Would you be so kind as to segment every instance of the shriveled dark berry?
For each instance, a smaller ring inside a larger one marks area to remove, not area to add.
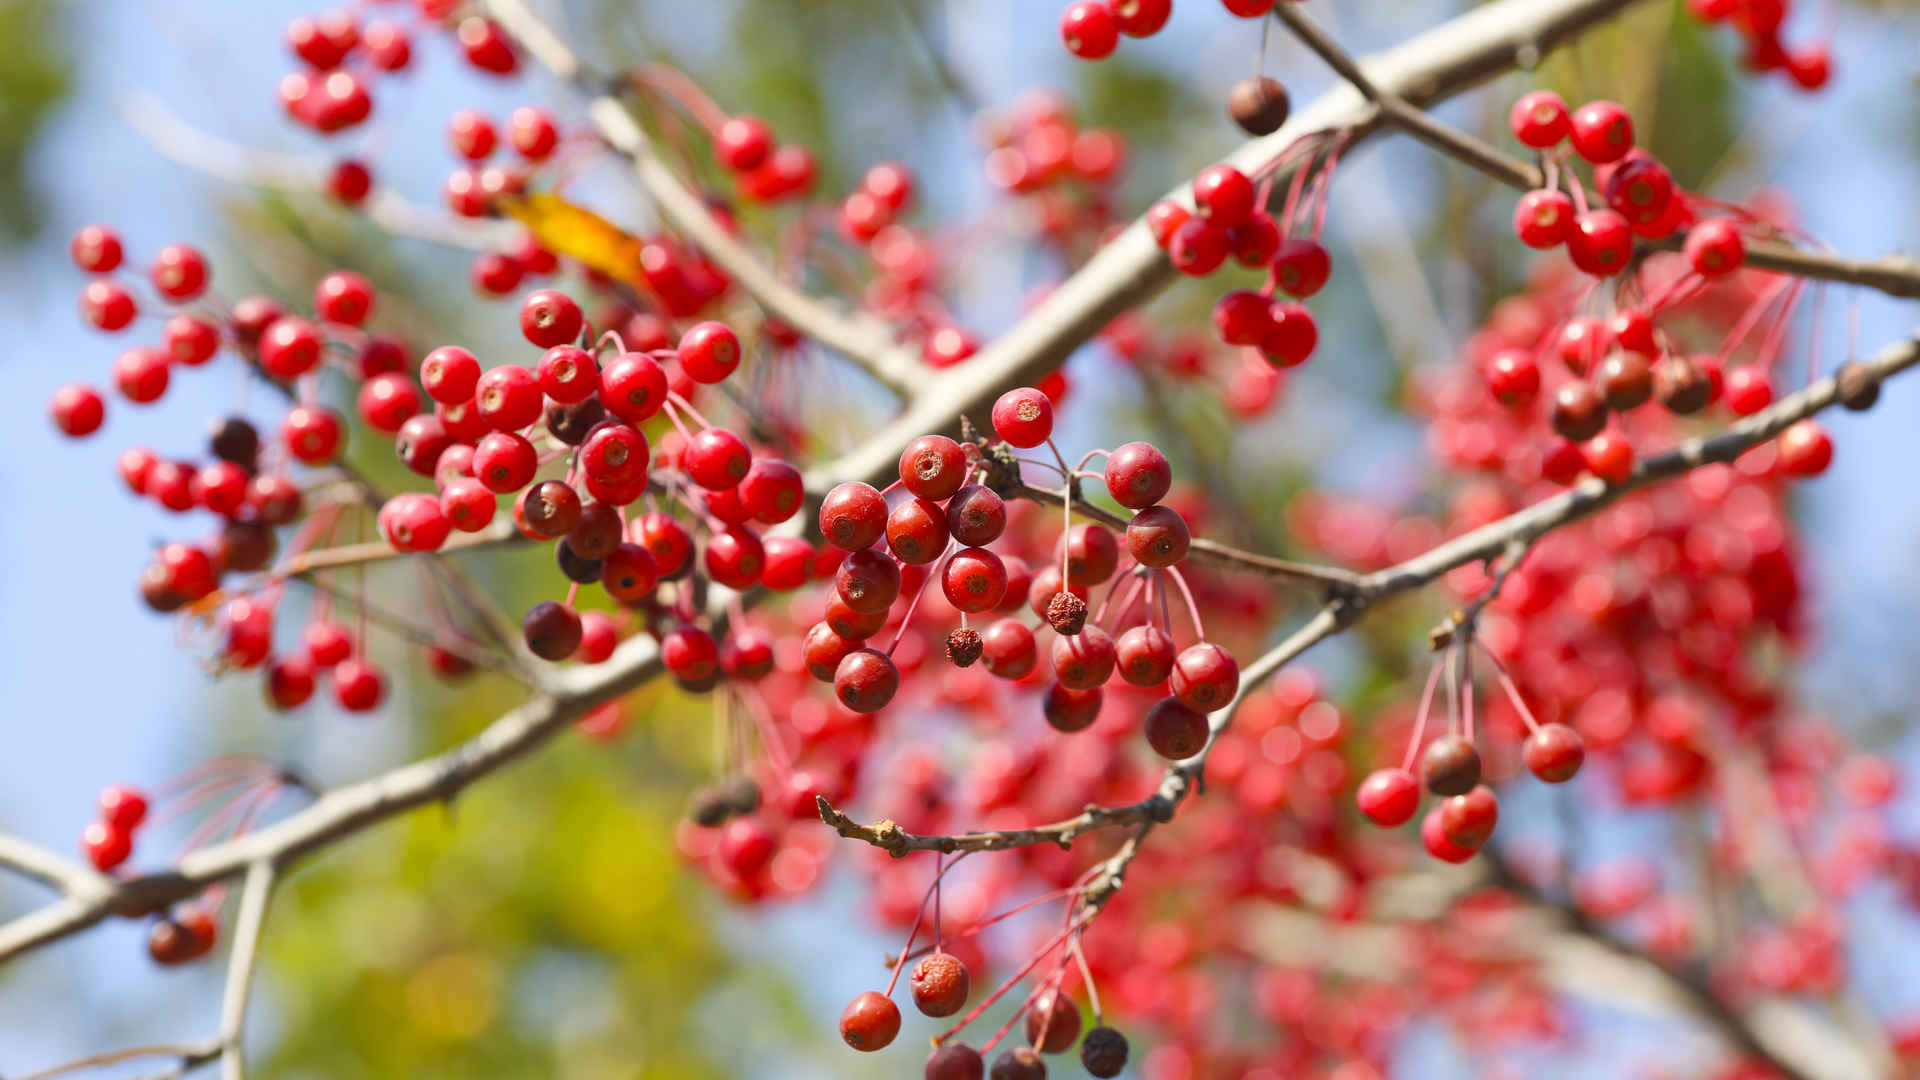
[[[983,641],[978,631],[968,628],[957,628],[949,633],[946,640],[946,654],[950,662],[957,667],[965,668],[971,665],[979,659],[983,650]]]
[[[1283,85],[1275,80],[1262,76],[1254,76],[1234,84],[1228,95],[1228,111],[1237,124],[1246,132],[1253,135],[1267,135],[1277,130],[1284,124],[1290,113],[1290,98]]]
[[[583,632],[580,617],[570,608],[554,601],[543,601],[531,608],[523,620],[523,635],[528,648],[537,656],[550,661],[564,660],[579,647]]]
[[[1470,791],[1479,783],[1482,769],[1480,756],[1471,742],[1457,735],[1445,735],[1431,743],[1422,754],[1420,765],[1422,780],[1431,792],[1444,797],[1462,795]]]
[[[216,539],[213,553],[216,564],[227,571],[244,573],[265,569],[273,559],[277,545],[273,531],[264,522],[233,520],[224,523]]]
[[[1115,1029],[1102,1025],[1089,1030],[1081,1045],[1081,1059],[1083,1066],[1093,1077],[1108,1078],[1116,1076],[1124,1069],[1128,1058],[1129,1046],[1127,1039]]]
[[[1054,595],[1047,605],[1046,620],[1055,631],[1063,635],[1070,636],[1079,634],[1085,625],[1088,614],[1088,603],[1072,593],[1063,591]]]

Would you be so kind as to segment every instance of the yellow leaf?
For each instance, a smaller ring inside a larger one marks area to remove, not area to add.
[[[535,192],[523,196],[501,198],[497,205],[508,215],[522,222],[542,247],[556,254],[572,258],[617,280],[631,282],[640,280],[639,253],[643,242],[591,211],[576,205],[551,192]]]

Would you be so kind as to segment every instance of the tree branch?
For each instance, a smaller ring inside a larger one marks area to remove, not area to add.
[[[223,1080],[244,1080],[244,1031],[252,978],[255,969],[268,900],[275,884],[275,867],[270,859],[263,858],[250,865],[245,878],[233,945],[229,959],[228,979],[223,1000],[220,1040],[224,1048],[221,1060]]]
[[[1545,178],[1535,166],[1502,152],[1472,134],[1441,122],[1402,96],[1370,79],[1352,57],[1296,4],[1279,3],[1272,10],[1306,46],[1378,108],[1383,121],[1496,180],[1523,191],[1543,187]],[[1920,298],[1920,263],[1904,255],[1891,255],[1872,260],[1859,260],[1810,251],[1790,245],[1750,240],[1745,245],[1747,265],[1810,278],[1860,285],[1900,298]],[[1648,242],[1650,247],[1679,251],[1685,237],[1669,237]]]

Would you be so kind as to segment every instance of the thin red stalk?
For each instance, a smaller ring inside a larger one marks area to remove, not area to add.
[[[1519,712],[1529,731],[1537,731],[1540,726],[1505,667],[1497,657],[1482,644],[1476,641],[1474,644],[1492,665],[1499,681],[1511,701]]]
[[[950,539],[937,564],[941,571],[940,575],[930,571],[921,584],[902,619],[894,637],[887,650],[887,655],[891,656],[910,625],[920,603],[936,576],[943,576],[944,567],[956,549],[955,541]]]
[[[1423,741],[1433,696],[1437,686],[1442,665],[1447,658],[1443,657],[1433,665],[1423,691],[1419,708],[1416,715],[1415,729],[1409,742],[1401,768],[1410,771]]]
[[[1206,636],[1197,604],[1178,566],[1167,567],[1163,572],[1170,576],[1181,593],[1183,597],[1198,640],[1202,642],[1206,641]]]
[[[684,397],[675,391],[669,390],[666,400],[682,409],[704,428],[710,428],[714,426]]]
[[[1072,928],[1057,935],[1045,945],[1020,969],[999,986],[995,991],[946,1031],[935,1037],[933,1041],[937,1045],[956,1034],[994,1004],[1066,939]]]
[[[971,852],[962,852],[952,863],[942,867],[936,862],[936,875],[923,898],[900,956],[894,965],[892,973],[884,996],[891,997],[901,973],[904,968],[913,944],[930,903],[937,894],[938,886],[945,873]]]

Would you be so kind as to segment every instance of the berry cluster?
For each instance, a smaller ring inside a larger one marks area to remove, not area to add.
[[[1688,0],[1686,7],[1691,15],[1707,24],[1724,23],[1734,28],[1746,41],[1745,63],[1753,71],[1761,73],[1781,71],[1800,89],[1811,91],[1822,89],[1832,76],[1831,52],[1825,44],[1813,44],[1790,50],[1781,42],[1781,31],[1791,14],[1790,0]]]
[[[1063,13],[1060,24],[1062,39],[1068,51],[1083,59],[1100,60],[1114,53],[1121,35],[1139,38],[1151,37],[1164,27],[1172,13],[1173,0],[1076,0]],[[1246,19],[1263,18],[1271,12],[1275,0],[1221,0],[1229,14]]]

